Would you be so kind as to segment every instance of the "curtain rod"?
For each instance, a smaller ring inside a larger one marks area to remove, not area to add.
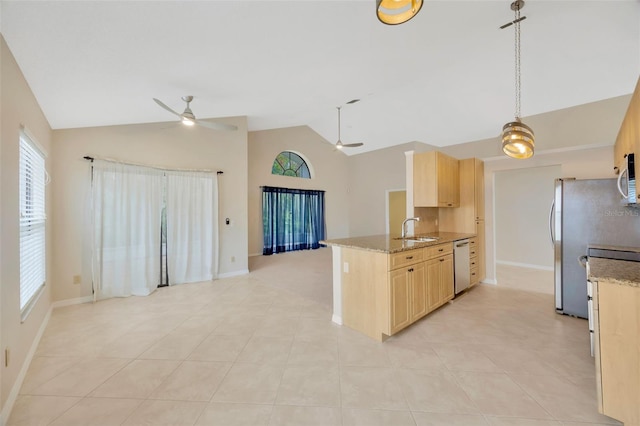
[[[311,191],[322,192],[326,192],[325,190],[317,189],[308,189],[294,188],[276,187],[267,185],[263,185],[258,187],[261,189],[268,188],[272,188],[280,190],[300,191]]]
[[[213,172],[212,170],[202,169],[173,169],[162,167],[143,164],[135,163],[130,163],[118,160],[107,158],[98,158],[90,156],[85,156],[82,158],[86,160],[94,163],[94,160],[98,160],[115,163],[127,165],[140,166],[152,168],[161,170],[170,171],[183,171],[204,172]],[[218,171],[216,172],[219,176],[224,173],[223,171]]]

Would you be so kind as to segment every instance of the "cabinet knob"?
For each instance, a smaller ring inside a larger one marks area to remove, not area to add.
[[[408,269],[408,272],[413,272],[414,270],[415,269],[412,268]]]
[[[440,259],[440,262],[443,262],[444,260],[445,259]]]
[[[443,252],[445,250],[441,248],[442,249],[437,250],[440,252]]]
[[[406,260],[410,260],[413,259],[413,256],[406,256]]]

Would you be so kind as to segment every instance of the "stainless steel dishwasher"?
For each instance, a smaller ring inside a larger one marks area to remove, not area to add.
[[[470,283],[470,267],[469,244],[469,239],[454,241],[454,284],[455,294],[457,294],[469,287]]]

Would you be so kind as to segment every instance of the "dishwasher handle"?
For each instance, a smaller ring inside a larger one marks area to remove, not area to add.
[[[469,241],[465,241],[465,242],[458,243],[457,242],[455,247],[463,247],[469,245]]]

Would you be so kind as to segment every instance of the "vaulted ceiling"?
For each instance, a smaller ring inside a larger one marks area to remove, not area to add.
[[[444,146],[493,137],[514,117],[514,28],[498,29],[514,17],[509,1],[427,1],[413,20],[399,26],[387,26],[376,20],[374,0],[330,1],[297,0],[285,1],[109,1],[1,1],[1,31],[53,129],[165,121],[175,118],[152,101],[155,96],[177,111],[183,111],[182,95],[195,95],[191,108],[198,118],[247,116],[249,130],[308,125],[330,142],[337,140],[337,107],[355,98],[361,101],[342,108],[342,141],[365,143],[348,153],[359,153],[412,141]],[[522,22],[522,113],[524,117],[632,93],[640,71],[640,2],[636,0],[616,1],[588,1],[530,0],[521,13],[528,18]]]

